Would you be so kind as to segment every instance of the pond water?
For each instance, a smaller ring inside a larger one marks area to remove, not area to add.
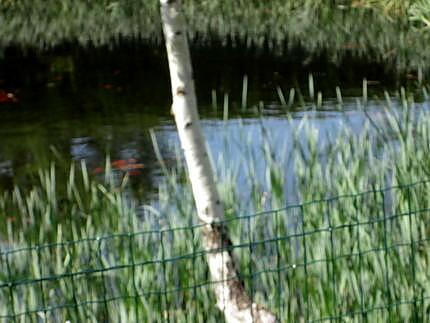
[[[31,185],[38,169],[48,166],[53,161],[61,167],[67,168],[72,160],[85,160],[91,172],[95,174],[103,172],[106,156],[109,155],[114,167],[133,168],[131,183],[138,197],[147,200],[157,189],[157,178],[161,175],[148,130],[154,128],[166,163],[174,163],[174,147],[177,143],[176,132],[170,110],[170,89],[166,59],[163,49],[149,49],[142,46],[130,46],[115,50],[99,49],[67,49],[41,53],[24,53],[10,48],[0,63],[0,88],[6,93],[12,93],[14,100],[0,103],[0,181],[2,188],[10,188],[16,185]],[[219,47],[210,49],[193,49],[195,77],[204,129],[210,147],[215,159],[224,148],[225,137],[219,135],[221,129],[227,130],[229,142],[240,142],[239,128],[255,137],[253,141],[257,148],[261,121],[279,137],[278,142],[288,143],[291,135],[287,115],[298,122],[306,113],[315,127],[325,132],[336,132],[340,123],[346,122],[358,131],[364,123],[364,114],[357,110],[357,100],[362,96],[362,79],[367,77],[369,97],[380,96],[383,90],[393,91],[401,84],[413,87],[416,82],[416,75],[401,75],[368,61],[347,59],[338,66],[317,58],[304,65],[299,51],[293,51],[288,58],[274,57],[266,52]],[[309,100],[308,77],[312,71],[316,93],[321,91],[325,104],[320,108],[315,107],[315,100]],[[290,88],[295,88],[295,103],[286,110],[279,103],[278,86],[283,89],[287,99]],[[344,97],[344,111],[336,111],[336,86],[340,86]],[[244,74],[248,77],[247,107],[243,109],[241,101]],[[368,103],[368,110],[377,112],[382,106],[375,100]],[[229,102],[228,121],[224,121],[226,113],[223,108],[227,93]],[[214,92],[217,96],[216,109],[214,105]]]

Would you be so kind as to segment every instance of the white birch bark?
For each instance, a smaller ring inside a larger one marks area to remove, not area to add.
[[[228,247],[232,245],[223,225],[217,224],[224,219],[224,209],[219,197],[205,144],[197,110],[197,105],[192,72],[191,62],[186,34],[186,25],[180,0],[160,0],[162,21],[169,63],[173,102],[172,107],[172,112],[175,118],[181,144],[184,151],[199,219],[204,225],[202,235],[204,249],[213,251],[207,253],[207,259],[212,281],[213,281],[218,307],[223,312],[228,323],[260,322],[265,323],[277,322],[275,315],[252,301],[246,293],[243,284],[239,279],[232,254]]]

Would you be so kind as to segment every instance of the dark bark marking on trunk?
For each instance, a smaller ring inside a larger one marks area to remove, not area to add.
[[[176,90],[176,94],[179,95],[184,95],[182,96],[186,95],[186,92],[184,87],[178,87]]]

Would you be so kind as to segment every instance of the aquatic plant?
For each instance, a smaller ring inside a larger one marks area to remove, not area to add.
[[[338,61],[348,55],[366,58],[402,69],[415,70],[419,68],[427,69],[430,60],[426,44],[430,42],[430,35],[428,31],[428,6],[425,1],[376,0],[344,1],[338,4],[328,1],[313,1],[309,0],[293,1],[272,0],[261,3],[253,1],[202,1],[186,0],[185,11],[190,29],[189,35],[195,45],[219,43],[229,43],[246,47],[267,48],[281,56],[296,48],[304,49],[309,57],[304,57],[304,63],[313,56],[326,55],[330,61]],[[15,0],[0,2],[0,20],[2,27],[0,34],[0,48],[15,46],[22,48],[50,48],[57,45],[76,43],[86,46],[115,46],[127,40],[141,41],[161,45],[161,26],[157,1],[87,1],[81,0],[57,2],[47,7],[43,1]]]
[[[428,88],[423,87],[418,99],[402,90],[393,97],[387,94],[385,108],[380,111],[367,111],[365,96],[360,102],[361,113],[368,114],[367,125],[357,134],[347,127],[347,118],[336,136],[325,138],[312,127],[312,109],[300,120],[289,119],[294,137],[293,145],[278,146],[275,136],[262,120],[257,135],[261,140],[255,149],[255,133],[238,132],[241,140],[226,140],[225,154],[211,156],[220,182],[219,188],[226,208],[226,223],[232,237],[232,248],[239,261],[240,272],[253,299],[266,305],[286,321],[304,320],[311,321],[361,317],[370,321],[424,321],[428,319],[429,296],[428,283],[428,212],[430,120]],[[153,205],[135,206],[127,188],[127,177],[118,183],[109,175],[110,161],[106,161],[106,173],[103,182],[89,176],[85,164],[70,166],[67,182],[59,180],[58,172],[65,172],[54,165],[48,170],[40,171],[38,182],[30,191],[16,187],[12,192],[4,192],[0,200],[0,220],[2,231],[0,274],[0,316],[13,320],[75,320],[98,321],[107,319],[160,321],[164,320],[214,322],[223,319],[215,307],[203,250],[199,242],[200,226],[196,223],[191,191],[186,182],[186,171],[179,155],[178,162],[174,168],[165,168],[166,175],[159,187],[159,196]],[[290,193],[288,187],[294,187],[298,204],[285,207]],[[228,158],[229,153],[240,154],[239,163],[234,165]],[[322,108],[331,103],[321,101]],[[294,170],[287,165],[293,160]]]

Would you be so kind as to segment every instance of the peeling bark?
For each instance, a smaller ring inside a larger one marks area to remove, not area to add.
[[[232,245],[224,225],[220,224],[224,217],[224,208],[220,200],[207,152],[198,114],[191,63],[188,44],[186,36],[186,25],[184,16],[182,12],[180,0],[160,0],[163,28],[168,56],[173,101],[172,109],[188,168],[199,219],[204,225],[202,235],[204,250],[212,250],[206,255],[217,301],[218,308],[224,312],[227,323],[252,322],[270,323],[277,322],[275,315],[261,306],[252,302],[238,276],[231,249]]]

